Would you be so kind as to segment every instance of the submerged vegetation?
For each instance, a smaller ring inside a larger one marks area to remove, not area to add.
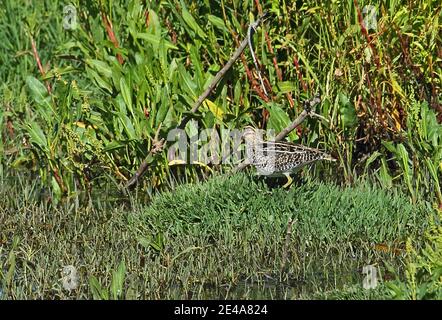
[[[412,206],[405,195],[388,192],[366,185],[355,187],[345,187],[309,181],[287,191],[272,187],[245,174],[215,177],[203,184],[184,185],[171,192],[156,196],[148,207],[134,199],[125,205],[97,198],[86,207],[77,207],[75,203],[63,205],[54,210],[35,200],[35,185],[24,187],[18,184],[11,190],[1,189],[1,232],[0,271],[3,298],[116,298],[111,293],[118,277],[123,278],[118,298],[304,298],[311,298],[323,292],[331,294],[366,297],[387,298],[390,291],[383,281],[389,281],[393,275],[390,269],[402,269],[402,260],[406,255],[405,241],[409,236],[420,240],[427,224],[426,217],[431,210],[424,201]],[[379,288],[373,291],[363,289],[362,268],[367,265],[375,265],[379,274]],[[71,265],[78,269],[79,287],[68,292],[62,287],[63,267]],[[6,197],[11,191],[15,197]]]
[[[39,2],[0,0],[0,214],[0,298],[193,298],[197,297],[338,298],[440,298],[442,288],[440,211],[442,207],[441,175],[442,167],[441,86],[442,80],[441,1],[383,1],[375,4],[359,0],[333,1],[183,1],[105,1]],[[207,141],[198,134],[203,130],[241,129],[247,125],[280,132],[303,111],[303,102],[320,93],[321,102],[313,111],[319,116],[308,118],[286,139],[329,152],[339,161],[306,167],[297,177],[300,182],[287,191],[246,175],[224,176],[236,163],[199,163],[192,165],[170,161],[167,150],[151,153],[158,139],[163,139],[187,117],[186,134],[201,153]],[[196,112],[189,112],[198,98],[246,36],[248,26],[266,11],[268,17],[253,36],[256,57],[261,67],[266,96],[253,61],[247,48]],[[374,264],[384,279],[376,290],[362,290],[362,267]],[[79,288],[69,292],[62,287],[63,266],[75,265],[81,278]],[[149,166],[138,187],[129,192],[123,187],[144,161]]]

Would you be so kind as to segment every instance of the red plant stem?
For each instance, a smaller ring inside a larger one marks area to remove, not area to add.
[[[374,58],[378,71],[380,68],[380,63],[379,58],[377,54],[376,48],[373,45],[371,36],[369,35],[364,23],[361,11],[358,4],[357,0],[353,0],[357,13],[359,26],[360,26],[362,34],[363,34],[367,41],[367,42],[373,53]]]
[[[241,55],[241,60],[244,66],[247,77],[251,83],[253,89],[260,97],[260,98],[266,102],[268,102],[270,101],[269,97],[266,96],[262,90],[261,86],[257,83],[256,79],[253,77],[252,73],[249,68],[248,68],[246,59],[245,58],[243,52]]]
[[[53,170],[52,170],[54,175],[54,179],[55,178],[63,193],[66,193],[66,187],[63,182],[63,181],[60,176],[57,168],[53,168]]]
[[[43,67],[42,66],[40,58],[37,50],[35,41],[33,37],[31,35],[31,43],[33,54],[34,57],[37,63],[38,68],[41,75],[43,77],[45,76],[45,72]],[[45,81],[46,87],[49,94],[51,94],[51,87],[49,83],[50,82]]]
[[[375,64],[378,71],[379,72],[381,68],[379,57],[376,49],[373,44],[373,40],[365,26],[360,8],[359,7],[357,0],[353,0],[357,13],[358,18],[358,22],[362,33],[366,39],[367,43],[371,50],[373,54]],[[369,72],[367,72],[367,83],[369,84],[370,92],[370,97],[373,103],[376,108],[376,113],[379,120],[383,127],[386,128],[387,126],[385,122],[385,114],[381,107],[381,96],[379,95],[373,96],[372,88],[370,85],[370,81]]]
[[[8,118],[6,123],[7,131],[8,129],[8,134],[11,139],[13,139],[15,135],[14,134],[14,128],[12,119]]]
[[[270,53],[273,55],[273,62],[277,76],[280,82],[281,80],[282,82],[282,74],[277,64],[277,60],[275,54],[274,56],[274,51],[272,46],[267,32],[265,30],[265,35],[266,43]],[[262,7],[261,6],[259,2],[259,0],[255,0],[255,3],[258,10],[259,15],[263,15]]]
[[[278,66],[278,62],[269,38],[267,31],[265,31],[265,36],[267,44],[269,51],[273,56],[273,59],[272,59],[275,70],[279,81],[283,81],[282,71],[281,70]],[[295,107],[294,106],[294,102],[292,96],[292,95],[289,91],[288,93],[287,91],[286,96],[289,102],[291,108]]]
[[[113,30],[112,24],[110,20],[104,12],[102,12],[102,18],[106,31],[111,42],[114,44],[115,48],[119,48],[119,44],[117,39]],[[122,58],[121,54],[117,53],[116,57],[120,64],[122,64],[124,63],[123,56]]]
[[[296,56],[296,54],[293,58],[293,60],[297,73],[298,78],[301,84],[303,90],[306,94],[308,92],[308,88],[307,85],[303,79],[303,77],[302,73],[300,69],[299,62]],[[301,137],[303,133],[303,130],[301,126],[298,126],[297,131],[298,136]]]
[[[40,72],[43,77],[45,74],[45,72],[42,66],[40,58],[36,48],[36,44],[34,39],[33,39],[31,35],[31,43],[33,51],[33,54],[35,58]]]
[[[273,57],[272,60],[276,73],[277,77],[279,81],[283,81],[282,71],[281,70],[278,66],[278,62],[272,46],[271,43],[270,38],[266,30],[264,33],[266,41],[267,46],[270,53]],[[294,106],[294,102],[292,96],[290,92],[286,92],[286,96],[289,102],[291,108],[295,107]],[[260,4],[259,0],[255,0],[255,3],[258,10],[258,12],[261,16],[263,14],[262,7]],[[271,90],[271,86],[267,78],[263,79],[268,85]]]
[[[306,83],[304,82],[302,73],[300,69],[299,62],[296,56],[293,57],[293,62],[295,66],[297,72],[298,78],[302,86],[304,92],[307,92],[308,90]]]
[[[266,96],[262,90],[261,86],[257,83],[256,79],[253,77],[252,73],[248,67],[247,62],[245,58],[244,53],[241,53],[241,60],[245,70],[247,77],[251,83],[252,88],[260,97],[260,98],[266,102],[270,101],[269,97]],[[231,30],[234,40],[237,46],[239,46],[239,42],[236,35],[233,30]]]

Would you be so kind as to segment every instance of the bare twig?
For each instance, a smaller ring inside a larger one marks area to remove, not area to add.
[[[313,98],[304,102],[304,108],[303,112],[299,115],[297,119],[284,129],[275,137],[275,141],[280,141],[283,139],[292,131],[304,121],[307,116],[312,116],[313,114],[316,115],[312,110],[315,106],[321,102],[320,96],[316,94]]]
[[[204,92],[200,95],[198,99],[195,103],[191,110],[191,113],[195,113],[204,101],[210,94],[218,83],[223,77],[227,71],[231,68],[234,63],[240,56],[249,43],[248,36],[245,37],[245,38],[229,60],[224,66],[216,75],[210,84]],[[255,30],[264,19],[267,13],[262,14],[255,22],[250,25],[249,29],[252,28]],[[188,116],[183,118],[178,128],[183,129],[187,123],[191,119]]]
[[[256,92],[256,93],[263,101],[267,102],[271,101],[269,97],[265,95],[260,86],[257,82],[255,78],[252,74],[252,73],[247,64],[246,57],[245,59],[244,54],[241,54],[241,60],[244,67],[245,72],[251,84],[252,89]]]
[[[275,141],[280,141],[285,138],[288,134],[301,124],[309,114],[309,111],[305,110],[303,110],[299,116],[288,126],[284,129],[275,137]]]
[[[125,188],[130,188],[136,185],[141,177],[146,172],[150,162],[149,160],[156,154],[162,151],[164,147],[164,139],[162,139],[158,140],[161,127],[161,123],[157,130],[154,138],[152,142],[152,146],[146,158],[139,167],[136,172],[126,184]]]
[[[266,96],[268,96],[268,94],[265,88],[264,83],[262,78],[260,69],[258,65],[256,57],[254,53],[253,44],[253,35],[256,30],[252,23],[248,28],[247,37],[248,41],[249,49],[251,53],[252,59],[254,63],[263,91]]]
[[[204,101],[210,94],[228,70],[232,67],[234,63],[240,56],[249,43],[247,35],[232,56],[226,64],[216,75],[205,91],[200,95],[198,99],[193,106],[191,110],[192,114],[196,113],[198,109]],[[146,158],[141,164],[134,175],[131,178],[126,185],[126,189],[135,186],[138,182],[140,178],[147,170],[152,156],[164,148],[164,140],[162,139],[156,147],[154,143],[152,148]],[[257,19],[257,20],[249,26],[255,30],[264,19],[266,17],[266,13],[265,13]],[[185,116],[177,127],[178,129],[184,129],[187,123],[191,118],[190,116]],[[157,141],[158,138],[157,135],[153,142]],[[157,133],[158,135],[159,131],[158,129]]]

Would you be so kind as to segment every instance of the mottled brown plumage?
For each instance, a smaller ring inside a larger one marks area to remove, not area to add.
[[[321,160],[325,160],[334,161],[334,159],[328,154],[317,149],[307,147],[287,142],[264,141],[259,133],[258,133],[251,127],[246,127],[243,135],[246,145],[247,161],[257,168],[259,174],[271,175],[278,174],[284,174],[291,180],[289,174],[308,164]]]

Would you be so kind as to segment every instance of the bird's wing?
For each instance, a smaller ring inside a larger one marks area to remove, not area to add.
[[[286,142],[278,142],[266,141],[261,143],[257,144],[258,151],[267,152],[273,152],[277,154],[284,154],[282,153],[295,154],[312,153],[319,154],[317,155],[325,153],[315,148],[311,148]]]

